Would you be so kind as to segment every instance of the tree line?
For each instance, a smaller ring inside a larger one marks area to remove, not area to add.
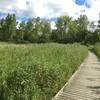
[[[39,17],[30,19],[27,21],[21,21],[19,24],[16,19],[16,15],[14,14],[9,14],[4,18],[0,19],[0,41],[10,41],[18,43],[45,43],[50,42],[67,43],[71,43],[78,42],[86,44],[93,44],[97,42],[100,42],[100,20],[98,20],[98,24],[96,28],[93,22],[89,22],[89,21],[86,15],[79,15],[81,16],[77,19],[72,19],[71,17],[67,16],[62,16],[58,17],[56,21],[55,20],[55,25],[56,29],[51,29],[51,22],[49,20],[43,19]]]

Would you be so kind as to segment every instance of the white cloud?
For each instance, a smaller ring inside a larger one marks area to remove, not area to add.
[[[56,17],[62,15],[67,15],[67,14],[74,17],[74,18],[78,17],[81,13],[85,14],[90,18],[88,19],[97,20],[98,18],[99,13],[98,15],[99,11],[100,13],[100,0],[86,0],[85,4],[81,6],[77,5],[74,1],[76,0],[5,0],[1,2],[0,3],[0,12],[11,13],[15,13],[19,16],[36,17],[36,16],[45,17],[51,18],[52,17]],[[92,7],[90,8],[85,7],[86,3]]]
[[[100,6],[100,0],[94,0],[94,1],[91,8],[86,10],[85,14],[87,15],[90,20],[98,20],[99,18]]]

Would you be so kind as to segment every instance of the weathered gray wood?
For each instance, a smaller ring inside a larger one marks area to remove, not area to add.
[[[79,69],[76,72],[71,78],[65,85],[57,94],[53,99],[54,100],[100,100],[100,63],[97,58],[96,55],[92,54],[94,53],[89,52],[89,54],[87,58],[85,60],[81,65]]]

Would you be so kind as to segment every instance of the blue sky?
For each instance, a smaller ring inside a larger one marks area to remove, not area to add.
[[[99,4],[100,6],[100,0],[0,0],[0,18],[4,17],[8,13],[15,13],[17,16],[17,20],[27,20],[29,18],[36,17],[38,16],[44,18],[48,18],[52,20],[53,20],[57,17],[63,15],[68,15],[74,17],[72,18],[76,18],[81,14],[86,14],[90,20],[98,20],[99,16],[100,9]]]

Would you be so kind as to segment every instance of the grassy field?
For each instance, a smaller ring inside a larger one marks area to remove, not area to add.
[[[75,71],[76,71],[78,67],[82,62],[84,60],[88,53],[87,47],[77,44],[69,44],[65,45],[53,43],[49,44],[33,44],[21,45],[9,44],[1,43],[0,46],[0,100],[51,100],[51,99],[67,81]]]

